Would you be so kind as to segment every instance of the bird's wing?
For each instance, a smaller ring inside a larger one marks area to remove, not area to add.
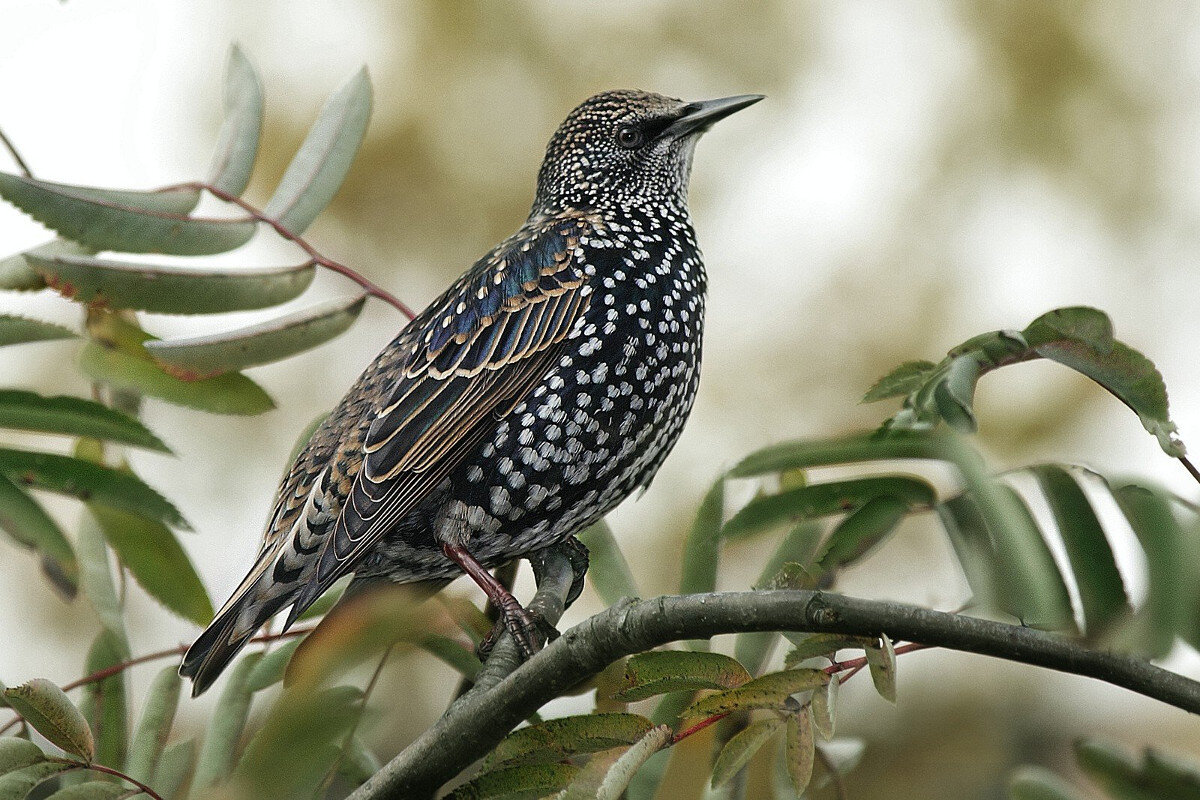
[[[591,291],[579,259],[580,241],[595,224],[586,218],[554,219],[507,241],[456,284],[419,319],[424,321],[412,353],[370,426],[363,444],[363,462],[330,534],[321,545],[316,574],[297,598],[292,614],[315,599],[341,576],[348,573],[380,537],[408,514],[474,449],[502,418],[541,381],[560,356],[565,339],[589,303]]]

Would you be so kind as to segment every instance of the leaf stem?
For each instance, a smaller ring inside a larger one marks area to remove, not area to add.
[[[1187,470],[1191,476],[1195,479],[1197,483],[1200,483],[1200,472],[1191,462],[1186,455],[1181,455],[1176,457]]]
[[[193,189],[205,191],[223,201],[238,206],[254,219],[270,226],[278,235],[300,247],[311,259],[315,264],[344,276],[358,284],[369,295],[387,302],[411,320],[416,316],[412,309],[392,294],[353,269],[321,254],[301,235],[291,230],[280,221],[268,215],[242,198],[210,184],[202,182],[191,182],[159,188],[160,192],[184,189]]]
[[[5,135],[2,129],[0,129],[0,142],[9,153],[12,158],[23,175],[27,178],[32,178],[33,176],[31,171],[12,141]]]
[[[358,712],[351,727],[347,732],[342,745],[329,768],[322,782],[315,793],[313,798],[323,798],[326,794],[335,777],[339,766],[349,748],[366,711],[367,703],[379,680],[382,672],[395,646],[393,643],[383,653],[363,692]]]
[[[89,770],[104,773],[121,779],[135,786],[143,793],[156,800],[164,800],[164,798],[153,789],[140,781],[116,769],[95,763],[85,763],[70,759],[51,757],[48,761],[72,765],[71,769]]]
[[[670,740],[670,744],[673,745],[689,737],[714,724],[727,716],[730,712],[724,712],[704,719],[684,730],[677,733],[673,734]]]

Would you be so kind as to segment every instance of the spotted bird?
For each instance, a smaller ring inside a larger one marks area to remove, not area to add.
[[[706,276],[686,203],[694,144],[713,123],[762,99],[754,94],[690,103],[652,93],[624,90],[594,95],[572,111],[548,143],[530,216],[517,232],[488,253],[404,328],[370,365],[302,450],[279,489],[256,562],[236,591],[189,650],[179,671],[193,680],[193,695],[203,692],[267,620],[290,604],[287,626],[343,575],[354,574],[351,587],[373,581],[444,583],[465,572],[486,590],[526,657],[539,647],[537,622],[486,570],[572,538],[640,487],[646,487],[673,446],[693,405],[699,379]]]

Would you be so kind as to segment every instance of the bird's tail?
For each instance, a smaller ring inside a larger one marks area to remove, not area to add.
[[[281,587],[272,580],[268,571],[255,570],[247,578],[208,626],[189,648],[178,672],[193,681],[192,696],[196,697],[208,688],[264,624],[293,599],[294,591],[280,591]]]

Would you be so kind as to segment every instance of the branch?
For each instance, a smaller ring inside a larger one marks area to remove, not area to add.
[[[577,625],[493,687],[472,691],[445,713],[440,720],[350,796],[354,800],[431,797],[438,788],[491,749],[513,728],[544,704],[597,673],[617,659],[674,641],[743,632],[788,631],[877,636],[884,632],[895,639],[986,655],[1102,680],[1193,713],[1200,713],[1200,683],[1126,655],[1089,649],[1070,639],[1028,628],[890,602],[864,600],[813,591],[787,590],[699,594],[623,601]]]

